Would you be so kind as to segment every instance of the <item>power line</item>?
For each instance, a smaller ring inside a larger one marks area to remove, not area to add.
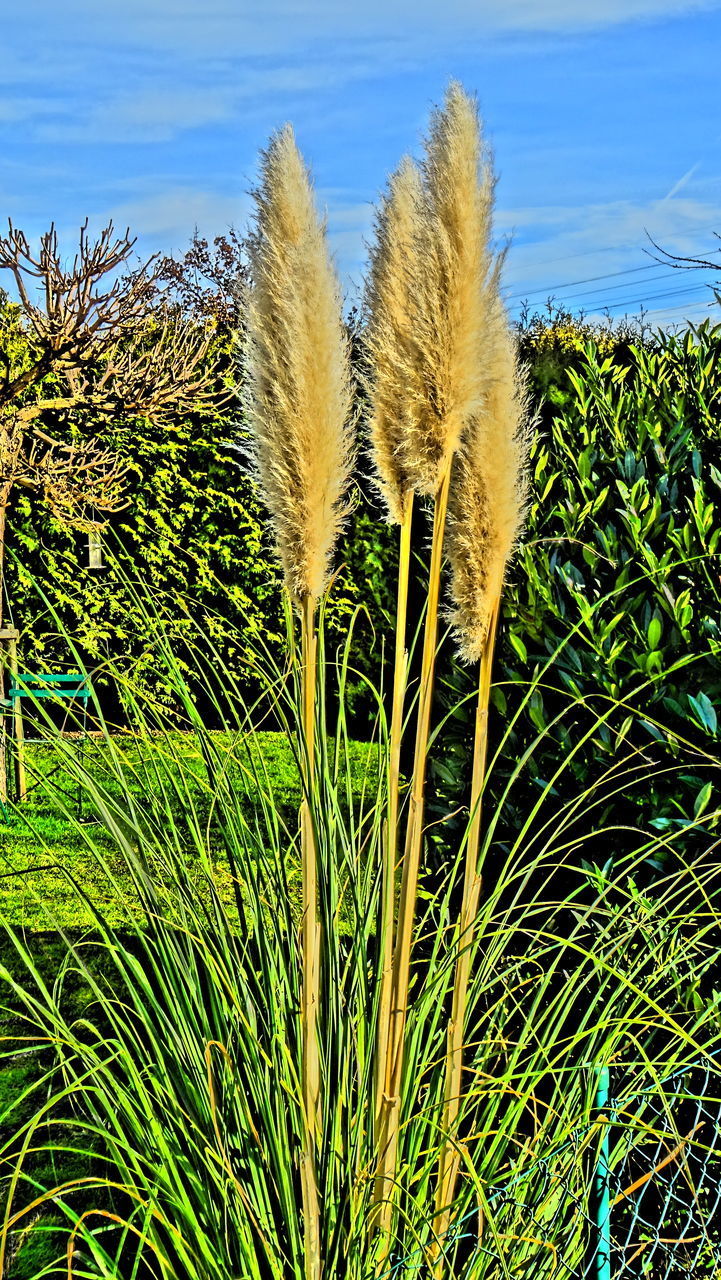
[[[577,294],[566,295],[562,298],[559,298],[559,302],[589,295],[593,296],[599,293],[599,290],[583,290]],[[678,269],[673,269],[669,271],[660,272],[653,276],[648,277],[649,280],[658,280],[671,277],[677,275]],[[620,289],[623,290],[629,288],[628,281],[622,283],[610,286],[604,292],[604,294]],[[604,279],[616,276],[631,274],[632,272],[626,272],[610,273],[608,277],[594,277],[594,279]],[[653,270],[653,268],[636,268],[636,271]],[[512,298],[526,295],[508,295],[509,302]]]
[[[666,315],[674,312],[687,310],[689,304],[685,303],[681,303],[670,307],[657,308],[644,313],[647,315]]]
[[[561,301],[569,301],[590,296],[592,299],[599,296],[605,297],[609,294],[619,291],[628,290],[634,282],[625,281],[620,284],[609,286],[605,290],[583,291],[576,294],[566,295]],[[650,282],[656,283],[662,280],[674,277],[679,278],[676,271],[662,272],[657,275],[651,276],[639,283],[644,285]],[[705,285],[702,287],[709,287]]]
[[[680,311],[688,311],[689,308],[701,307],[703,305],[700,299],[696,302],[688,301],[677,304],[649,309],[642,307],[637,311],[625,314],[634,318],[638,317],[642,312],[645,317],[671,314]],[[711,307],[715,304],[712,303],[707,305],[704,309],[710,312]],[[616,316],[614,319],[624,318]]]
[[[657,264],[651,264],[646,266],[609,273],[556,285],[552,288],[559,289],[571,287],[581,284],[594,282],[611,278],[653,270]],[[533,293],[541,293],[545,291],[545,286],[538,289],[518,292],[510,295],[511,298],[518,297],[526,297]]]
[[[641,267],[627,269],[549,286],[543,286],[528,290],[520,290],[509,295],[509,300],[515,298],[528,298],[535,294],[545,293],[550,296],[556,291],[580,285],[633,274],[637,274],[656,269],[660,265],[657,261]],[[714,253],[721,253],[721,249],[716,247],[706,250],[702,250],[692,253],[690,257],[702,257]],[[698,270],[698,267],[673,267],[672,271],[683,270]],[[711,264],[708,269],[713,270],[716,264]],[[541,263],[535,266],[549,265]],[[721,260],[718,265],[721,270]]]
[[[574,254],[563,254],[553,258],[534,263],[536,269],[560,262],[564,262],[611,252],[620,253],[638,250],[639,245],[635,244],[604,246],[593,250],[581,251]],[[694,233],[703,234],[718,231],[718,220],[714,224],[702,228],[696,228]],[[518,252],[534,247],[533,244],[519,244],[516,248]],[[721,252],[721,248],[717,245],[711,252]]]
[[[693,296],[708,290],[710,286],[706,284],[700,284],[695,286],[686,286],[677,290],[664,290],[649,294],[640,294],[628,296],[627,298],[608,302],[603,295],[589,300],[582,310],[586,313],[618,311],[622,309],[645,309],[645,302],[655,300],[682,296],[686,295],[690,303]],[[558,299],[559,305],[563,305],[564,299]],[[682,302],[681,306],[688,305]],[[658,308],[664,310],[667,308]]]
[[[649,301],[667,297],[681,296],[685,294],[694,294],[707,290],[710,286],[703,284],[695,286],[689,286],[675,290],[663,290],[657,293],[647,294],[643,296],[636,295],[620,301],[612,302],[609,306],[614,308],[623,306],[634,305],[642,306],[645,300]]]

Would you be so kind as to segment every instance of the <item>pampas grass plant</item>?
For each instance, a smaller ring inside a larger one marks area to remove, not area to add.
[[[413,419],[422,409],[423,402],[420,364],[412,330],[413,304],[422,274],[423,195],[419,167],[407,156],[392,176],[376,218],[375,237],[371,248],[366,298],[367,320],[365,342],[370,369],[366,380],[370,403],[369,432],[378,485],[391,521],[400,525],[392,710],[390,733],[388,799],[382,883],[381,953],[382,980],[379,1006],[374,1109],[376,1140],[380,1145],[390,1026],[401,747],[407,674],[406,629],[414,490],[406,456],[408,435],[414,434]],[[385,1199],[386,1187],[382,1177],[375,1184],[378,1201]]]
[[[515,341],[496,285],[488,302],[484,349],[487,385],[484,408],[474,417],[457,458],[451,495],[448,548],[451,573],[452,617],[461,658],[480,665],[473,748],[469,828],[467,834],[462,904],[460,910],[451,1015],[448,1027],[443,1125],[447,1139],[439,1164],[436,1201],[438,1235],[442,1240],[448,1229],[460,1161],[456,1127],[461,1102],[463,1051],[472,948],[482,882],[479,858],[482,792],[485,781],[491,675],[503,585],[507,567],[522,526],[527,494],[527,457],[530,437],[529,408],[525,377],[518,364]]]
[[[320,1071],[317,1022],[320,990],[321,939],[318,918],[318,850],[315,838],[311,799],[314,785],[317,640],[314,617],[329,580],[333,551],[340,531],[352,465],[351,402],[348,341],[343,325],[340,292],[326,243],[325,228],[316,211],[310,177],[289,125],[275,134],[261,160],[261,185],[255,194],[257,219],[250,260],[252,284],[247,297],[246,363],[248,380],[245,401],[257,477],[269,511],[288,594],[301,619],[305,798],[301,815],[303,903],[302,944],[302,1094],[306,1128],[303,1175],[308,1277],[320,1276],[319,1212],[315,1156],[320,1127]]]
[[[91,898],[76,890],[94,932],[59,934],[64,961],[42,965],[46,936],[4,929],[0,1004],[14,1017],[0,1046],[0,1066],[27,1073],[17,1097],[9,1096],[0,1137],[0,1251],[10,1275],[97,1280],[303,1280],[308,1268],[298,1163],[306,1138],[300,1095],[299,1010],[301,981],[294,940],[303,902],[294,887],[300,837],[254,726],[270,707],[303,772],[301,698],[258,640],[257,669],[267,680],[260,704],[248,706],[205,631],[174,636],[161,605],[145,592],[139,604],[173,709],[143,695],[131,667],[111,664],[107,672],[124,703],[124,734],[119,737],[93,706],[95,768],[38,703],[38,727],[64,770],[37,778],[43,799],[74,823],[96,873]],[[373,1192],[376,1151],[372,1120],[374,1011],[379,993],[376,934],[388,756],[381,697],[365,769],[354,780],[344,707],[348,651],[339,658],[337,727],[318,759],[316,827],[326,885],[320,899],[328,980],[322,985],[323,1133],[318,1152],[321,1251],[327,1280],[429,1280],[440,1260],[451,1280],[498,1280],[517,1273],[552,1280],[582,1271],[590,1234],[590,1186],[602,1130],[592,1110],[597,1067],[611,1064],[617,1108],[609,1159],[614,1178],[631,1148],[623,1189],[662,1141],[685,1152],[681,1186],[704,1201],[696,1171],[708,1161],[709,1131],[692,1133],[674,1101],[674,1077],[719,1048],[718,1004],[706,996],[720,962],[721,880],[714,836],[700,837],[692,864],[678,852],[689,832],[639,833],[605,870],[582,865],[587,843],[614,845],[613,796],[645,786],[652,766],[635,755],[611,761],[576,794],[563,780],[574,761],[561,762],[511,835],[477,917],[469,991],[459,1138],[463,1171],[445,1238],[435,1231],[435,1194],[443,1115],[445,1016],[452,995],[455,957],[447,942],[458,853],[449,848],[450,874],[418,913],[426,948],[409,1015],[391,1254],[379,1268]],[[513,761],[481,834],[481,857],[496,843],[498,822],[516,812],[529,760],[577,702],[568,694],[556,718]],[[533,675],[502,732],[498,753],[521,731],[524,702],[554,687],[558,654]],[[605,725],[612,731],[634,710],[627,704],[593,714],[584,740]],[[641,890],[647,860],[663,853],[666,866],[649,894]],[[669,779],[688,768],[692,755],[682,745]],[[80,784],[89,824],[77,821],[74,799]],[[113,927],[103,911],[110,896],[124,923]],[[712,1065],[708,1102],[719,1095],[720,1070]],[[73,662],[83,669],[71,636],[65,636]],[[209,707],[214,728],[207,727],[198,705]]]
[[[445,527],[453,461],[471,421],[483,408],[486,381],[483,342],[493,258],[489,242],[493,179],[482,139],[477,105],[455,81],[449,87],[443,107],[433,112],[423,160],[420,208],[411,237],[418,260],[423,264],[408,300],[410,314],[403,330],[412,336],[412,368],[421,372],[409,389],[412,404],[420,387],[414,410],[402,418],[402,462],[416,492],[433,498],[434,513],[413,767],[403,858],[402,880],[394,942],[391,1007],[388,1027],[379,1024],[378,1045],[386,1060],[380,1133],[379,1195],[383,1202],[380,1222],[387,1239],[390,1227],[396,1166],[411,954],[424,823],[424,802]]]

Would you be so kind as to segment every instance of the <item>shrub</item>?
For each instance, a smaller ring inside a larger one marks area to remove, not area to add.
[[[600,760],[610,768],[630,750],[662,770],[678,761],[681,741],[693,749],[689,763],[670,787],[662,776],[624,803],[623,818],[630,822],[651,822],[659,832],[686,829],[691,846],[701,830],[716,830],[710,770],[717,752],[721,701],[719,610],[721,590],[718,565],[721,407],[721,328],[706,324],[679,337],[659,338],[653,346],[622,345],[609,354],[588,340],[564,368],[563,395],[545,402],[532,456],[533,488],[527,533],[505,597],[502,648],[495,675],[494,705],[505,716],[520,703],[522,673],[530,668],[539,676],[552,653],[560,650],[553,677],[541,680],[514,733],[512,756],[517,760],[538,733],[545,735],[527,766],[528,795],[532,796],[574,752],[566,779],[589,780]],[[468,730],[461,712],[457,735],[440,765],[435,783],[445,802],[461,770]],[[448,700],[466,688],[464,673],[452,670],[447,673]],[[603,707],[615,710],[578,748],[584,732]],[[553,722],[561,708],[572,709],[557,728]]]

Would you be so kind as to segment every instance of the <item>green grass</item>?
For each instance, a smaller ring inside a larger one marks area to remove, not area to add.
[[[22,1014],[21,1003],[8,997],[7,983],[3,983],[0,1011],[0,1134],[6,1135],[14,1128],[33,1124],[34,1115],[42,1105],[42,1090],[38,1091],[38,1081],[52,1063],[52,1053],[47,1049],[43,1052],[24,1041],[30,1030]],[[67,1230],[62,1214],[51,1210],[31,1218],[13,1241],[7,1272],[15,1280],[32,1280],[43,1273],[62,1249],[63,1232]],[[72,1107],[66,1104],[62,1110],[67,1148],[62,1154],[62,1178],[86,1178],[99,1171],[93,1143],[80,1128],[74,1129]],[[51,984],[62,971],[67,958],[67,940],[53,932],[34,932],[29,941],[38,969]],[[80,973],[69,973],[64,980],[65,1003],[70,1017],[76,1020],[92,1014],[93,991]],[[39,1186],[50,1185],[57,1180],[58,1168],[56,1153],[42,1149],[28,1158],[28,1170]],[[0,969],[7,967],[7,973],[17,970],[17,955],[6,934],[0,935]],[[99,981],[108,970],[107,960],[101,950],[87,946],[85,951],[87,962]],[[0,1210],[5,1208],[0,1195]]]
[[[122,930],[128,923],[128,911],[142,923],[142,914],[128,860],[115,837],[92,812],[96,791],[121,809],[132,800],[149,812],[169,798],[167,824],[183,832],[183,803],[205,819],[214,889],[226,909],[232,912],[235,889],[218,824],[211,814],[207,770],[195,735],[172,731],[139,735],[120,733],[105,741],[92,738],[83,747],[83,823],[77,819],[79,745],[77,741],[30,743],[27,750],[29,790],[25,804],[11,806],[0,826],[0,919],[21,932],[42,978],[52,986],[62,972],[62,1004],[70,1023],[97,1016],[96,984],[107,980],[113,968],[103,947],[93,945],[99,936],[94,911],[100,912],[107,927]],[[278,814],[290,825],[296,824],[301,795],[297,764],[286,734],[262,731],[247,742],[241,733],[208,733],[216,754],[227,763],[227,775],[240,808],[251,822],[260,805],[259,788],[272,795]],[[48,1067],[53,1057],[30,1047],[23,1053],[22,1038],[30,1030],[16,1001],[3,983],[0,1036],[0,1130],[31,1123],[40,1102],[36,1086],[43,1062]],[[15,1280],[26,1280],[42,1273],[62,1248],[68,1228],[61,1214],[46,1210],[14,1239],[10,1272]],[[56,1154],[42,1150],[28,1160],[27,1170],[38,1185],[105,1172],[94,1153],[95,1141],[81,1133],[74,1152],[64,1150],[59,1171]],[[360,791],[374,748],[353,741],[347,751],[354,791]],[[209,865],[198,857],[192,841],[187,839],[185,865],[190,879],[197,866],[200,896]],[[0,968],[19,977],[16,949],[3,932],[0,942]],[[80,946],[87,974],[67,968],[68,944]],[[297,854],[292,848],[287,855],[288,885],[298,884]],[[172,877],[157,866],[158,888],[172,895]],[[68,1147],[73,1145],[74,1129],[64,1132]],[[62,1107],[66,1124],[73,1108]],[[132,947],[131,934],[121,933]],[[73,754],[63,761],[63,750]]]
[[[299,742],[295,670],[268,673],[273,709],[287,735],[256,734],[250,724],[268,709],[247,708],[211,665],[206,702],[227,733],[207,730],[183,670],[159,630],[174,716],[125,682],[131,736],[109,732],[84,767],[75,742],[47,732],[53,749],[32,763],[41,784],[23,815],[56,823],[31,851],[36,876],[52,842],[65,877],[87,849],[89,900],[110,896],[113,907],[95,917],[87,900],[67,894],[65,935],[7,929],[0,965],[5,1030],[6,1112],[0,1107],[0,1186],[12,1280],[68,1277],[66,1247],[75,1247],[75,1280],[305,1280],[300,1174],[304,1124],[299,1089],[301,1060],[297,869],[299,788],[293,744]],[[632,1143],[635,1169],[648,1167],[649,1134],[636,1117],[639,1091],[653,1099],[657,1141],[704,1157],[705,1132],[686,1140],[685,1118],[666,1103],[664,1081],[717,1050],[720,1033],[712,976],[720,960],[721,880],[717,847],[702,837],[692,865],[669,834],[639,832],[620,850],[613,797],[645,784],[654,763],[622,758],[567,801],[560,799],[553,774],[515,829],[505,821],[535,742],[513,759],[498,805],[486,813],[482,847],[487,873],[474,948],[462,1118],[462,1175],[454,1208],[454,1230],[436,1243],[433,1228],[435,1178],[443,1134],[443,1062],[456,944],[454,898],[464,847],[441,825],[444,865],[425,880],[417,931],[407,1063],[402,1092],[401,1158],[389,1275],[395,1280],[431,1280],[430,1249],[442,1247],[448,1280],[504,1280],[513,1274],[555,1280],[577,1272],[586,1246],[599,1129],[592,1121],[597,1069],[609,1065],[618,1112],[609,1164],[628,1183],[623,1142]],[[376,1152],[371,1125],[374,1040],[379,993],[379,877],[387,772],[387,731],[379,698],[378,751],[349,741],[344,709],[345,666],[340,665],[340,697],[315,741],[318,765],[308,802],[319,845],[322,978],[319,1025],[324,1100],[318,1150],[322,1245],[327,1280],[378,1280],[377,1237],[370,1228]],[[73,811],[77,783],[98,824],[79,825]],[[667,855],[665,874],[648,885],[647,862],[662,846]],[[603,867],[588,860],[590,839],[609,854]],[[507,753],[518,712],[502,732],[497,754]],[[19,873],[16,814],[7,847]],[[523,1190],[509,1199],[496,1195],[511,1180]],[[528,684],[528,699],[546,676],[539,671]],[[194,734],[174,733],[180,713]],[[208,675],[202,652],[193,677]]]
[[[27,744],[28,798],[24,804],[11,806],[3,822],[0,815],[0,918],[13,926],[33,931],[94,926],[93,905],[113,927],[122,925],[133,902],[133,890],[126,859],[118,852],[116,840],[94,818],[91,801],[84,786],[83,827],[77,821],[78,783],[51,743]],[[141,805],[149,791],[157,798],[159,766],[165,779],[181,780],[190,801],[209,822],[209,846],[217,890],[227,906],[233,901],[233,884],[219,831],[210,814],[205,765],[193,734],[170,732],[141,738],[130,733],[115,735],[111,743],[123,771],[111,766],[108,744],[91,738],[85,748],[84,761],[90,780],[121,807],[129,793]],[[287,736],[278,732],[260,732],[247,744],[236,734],[218,732],[209,734],[220,756],[226,755],[232,787],[250,817],[258,806],[258,776],[241,758],[239,743],[264,778],[278,812],[289,825],[295,820],[301,797],[297,765]],[[350,762],[355,790],[360,790],[373,747],[363,743],[350,743]],[[288,876],[295,883],[297,858],[294,853],[289,858]],[[171,798],[169,821],[182,802],[177,796]],[[102,853],[106,871],[99,865],[98,852]],[[79,900],[77,886],[89,901]],[[192,864],[193,850],[189,845],[188,858]]]

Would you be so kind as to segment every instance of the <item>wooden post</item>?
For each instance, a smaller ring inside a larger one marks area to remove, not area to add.
[[[26,781],[24,735],[24,729],[22,711],[22,702],[20,697],[13,697],[14,766],[15,782],[15,794],[17,802],[23,802],[26,798],[27,788]],[[17,687],[18,664],[17,659],[17,637],[9,641],[9,666],[14,685]]]
[[[24,734],[22,717],[21,700],[15,696],[12,700],[14,743],[13,759],[15,782],[15,796],[18,801],[24,800],[26,795],[26,784],[24,746]],[[4,669],[6,656],[12,680],[18,674],[17,651],[18,630],[14,628],[1,628],[0,633],[0,641],[3,649],[2,664]],[[2,768],[0,768],[0,795],[3,800],[7,799],[6,744],[7,740],[6,715],[6,707],[3,707],[2,742]]]

